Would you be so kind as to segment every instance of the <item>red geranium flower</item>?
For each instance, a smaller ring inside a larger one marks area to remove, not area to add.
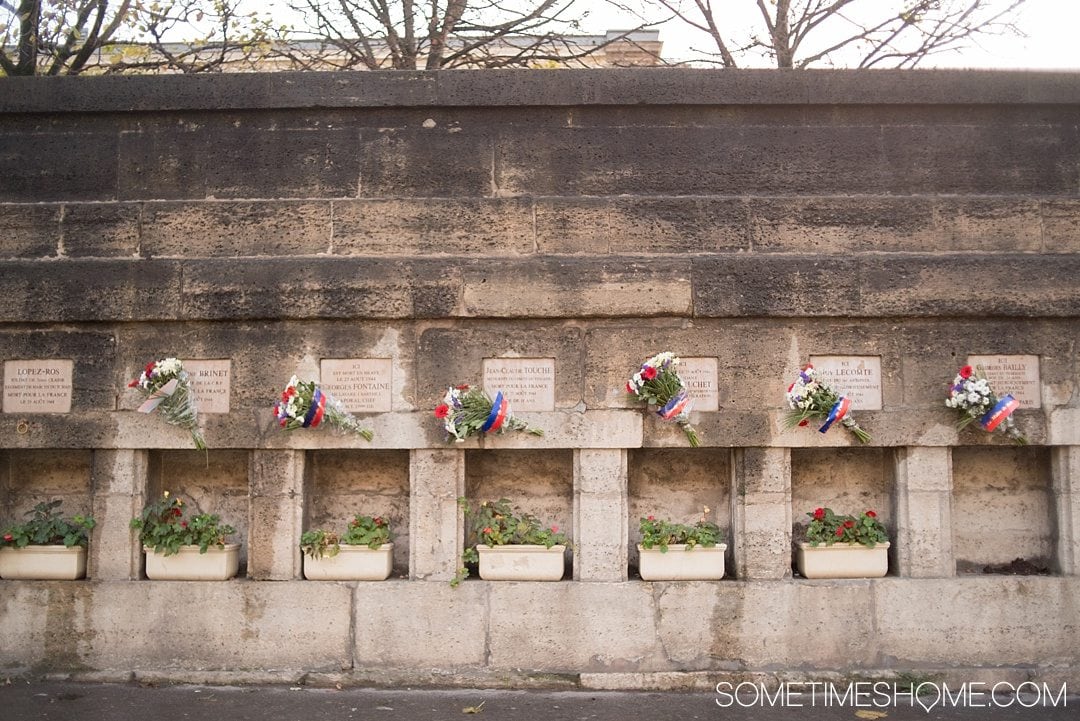
[[[959,374],[962,378],[966,379],[970,378],[973,373],[973,368],[969,365],[965,365],[960,369]]]
[[[491,527],[485,527],[482,532],[484,534],[491,534],[493,531]]]
[[[843,536],[844,531],[843,528],[837,528],[836,531],[836,536],[840,537]]]
[[[10,534],[5,534],[3,538],[4,541],[9,542],[13,541],[13,535],[9,533]]]
[[[646,380],[651,380],[655,379],[657,375],[657,369],[651,366],[645,366],[641,373],[642,377]]]
[[[377,526],[381,526],[384,522],[382,518],[380,517],[376,517],[372,520]]]
[[[820,520],[824,518],[825,514],[824,508],[819,507],[814,510],[813,515],[815,520]]]
[[[653,521],[655,520],[655,516],[653,515],[649,515],[647,518],[648,521]]]
[[[181,527],[186,529],[188,526],[188,525],[187,521],[182,521],[180,525]]]
[[[443,418],[447,417],[449,413],[449,409],[448,405],[444,404],[439,404],[435,409],[434,413],[436,418]]]
[[[876,518],[877,515],[875,511],[871,510],[867,510],[865,515],[866,515],[871,518]]]
[[[552,533],[558,533],[558,526],[554,525],[551,528]]]
[[[844,522],[844,528],[852,528],[855,526],[855,522],[851,520],[849,520]]]

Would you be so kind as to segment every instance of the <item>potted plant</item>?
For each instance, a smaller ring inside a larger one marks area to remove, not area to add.
[[[321,529],[310,530],[302,534],[300,544],[304,557],[302,570],[307,580],[385,580],[391,574],[393,544],[390,540],[392,531],[389,522],[381,516],[356,515],[342,534]]]
[[[226,543],[227,537],[237,532],[231,525],[221,524],[218,515],[200,514],[185,519],[183,501],[166,490],[160,499],[146,506],[139,517],[132,519],[131,527],[139,531],[139,537],[146,555],[146,576],[154,580],[228,580],[237,574],[239,566],[239,543]]]
[[[726,544],[722,543],[722,531],[716,524],[706,520],[709,509],[705,507],[700,519],[692,525],[657,519],[653,515],[640,519],[641,543],[637,546],[639,553],[639,575],[645,581],[678,580],[719,580],[724,576]]]
[[[478,541],[475,546],[466,548],[462,556],[465,563],[479,563],[479,576],[485,580],[515,580],[560,581],[564,572],[564,551],[570,543],[568,537],[558,531],[558,527],[541,523],[535,516],[514,509],[509,500],[484,501],[474,513],[467,499],[459,498],[459,504],[466,516],[472,518],[471,531]],[[454,586],[469,573],[463,566],[454,580]]]
[[[837,515],[829,508],[820,507],[807,513],[811,520],[805,531],[806,540],[799,543],[796,558],[798,571],[806,578],[874,578],[886,576],[888,568],[887,550],[890,545],[886,530],[873,510],[866,511],[859,518],[849,515]]]
[[[66,520],[59,510],[62,500],[39,503],[24,515],[31,517],[27,522],[10,526],[0,535],[0,578],[35,580],[75,580],[85,576],[89,532],[96,524],[91,516],[76,515]]]

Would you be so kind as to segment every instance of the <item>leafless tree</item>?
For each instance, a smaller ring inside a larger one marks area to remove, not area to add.
[[[519,67],[549,64],[570,65],[615,42],[632,42],[632,30],[606,36],[603,40],[585,45],[574,39],[588,14],[581,0],[291,0],[289,7],[307,18],[307,27],[293,29],[288,42],[281,43],[278,50],[295,68],[380,69],[412,70],[463,67]],[[643,19],[634,30],[649,25]]]
[[[685,23],[706,34],[716,49],[708,51],[712,61],[726,68],[738,67],[743,61],[756,55],[770,58],[778,68],[804,68],[817,64],[861,67],[915,67],[930,56],[960,49],[978,41],[981,36],[1018,32],[1013,23],[1024,0],[652,0],[675,16],[675,21]],[[745,28],[743,17],[757,16],[756,30]]]

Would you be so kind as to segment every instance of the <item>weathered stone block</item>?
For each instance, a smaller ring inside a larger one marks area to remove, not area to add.
[[[1057,531],[1055,549],[1055,564],[1058,571],[1065,575],[1075,576],[1080,575],[1080,448],[1072,446],[1051,449],[1052,483],[1051,487]]]
[[[77,131],[61,127],[40,132],[26,131],[12,132],[10,128],[0,129],[0,168],[5,181],[0,192],[0,202],[33,203],[52,201],[113,200],[117,199],[118,169],[118,135],[115,129]]]
[[[1049,253],[1073,253],[1080,252],[1080,201],[1067,198],[1041,200],[1039,204],[1041,210],[1042,250]]]
[[[77,204],[69,203],[64,205],[61,223],[63,254],[69,257],[132,257],[139,254],[141,209],[138,204],[121,203],[117,204]]]
[[[54,257],[59,254],[61,206],[52,204],[28,204],[0,205],[0,231],[5,239],[0,253],[6,258],[39,258]]]
[[[573,537],[575,545],[574,579],[581,581],[625,581],[627,577],[628,559],[628,496],[627,487],[628,457],[625,449],[597,450],[581,449],[574,452],[574,497],[573,512],[574,520]]]
[[[142,559],[142,548],[135,531],[130,528],[131,519],[138,517],[147,501],[149,462],[148,451],[118,450],[96,450],[93,454],[93,513],[96,523],[89,549],[88,576],[95,580],[134,580],[139,578]]]
[[[410,577],[415,580],[448,581],[454,577],[461,564],[461,556],[464,546],[464,522],[456,500],[465,495],[465,454],[458,450],[439,450],[417,449],[410,452],[410,478],[411,482],[410,513]]]
[[[204,202],[195,203],[146,203],[144,212],[141,251],[144,256],[191,257],[283,256],[324,254],[329,252],[331,244],[331,208],[329,202],[278,201],[274,202]]]
[[[433,127],[393,128],[361,131],[359,147],[359,197],[450,197],[495,195],[492,152],[494,127],[466,130],[459,126],[441,127],[437,125]],[[417,118],[418,125],[427,120]],[[339,193],[350,197],[354,193]]]

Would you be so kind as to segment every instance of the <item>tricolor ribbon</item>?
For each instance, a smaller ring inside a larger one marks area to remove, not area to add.
[[[509,404],[507,400],[503,395],[501,391],[498,391],[494,400],[492,408],[485,422],[481,428],[481,432],[488,432],[497,431],[501,428],[509,414]]]
[[[176,390],[179,380],[174,378],[157,390],[152,393],[148,398],[137,410],[143,413],[150,413],[154,410],[168,397]]]
[[[979,423],[984,430],[990,432],[994,430],[1019,407],[1020,402],[1012,396],[1007,394],[999,400],[997,404],[986,414],[980,419]]]
[[[316,388],[312,397],[312,403],[304,417],[301,427],[308,428],[308,427],[315,428],[320,424],[324,416],[327,397],[319,388]]]
[[[684,412],[689,413],[692,401],[685,389],[680,389],[663,407],[657,410],[657,414],[665,421],[670,421],[676,418]]]
[[[840,396],[838,400],[833,406],[828,415],[823,425],[819,428],[819,432],[823,433],[827,432],[834,423],[843,419],[849,411],[851,403],[850,399],[844,396]]]

